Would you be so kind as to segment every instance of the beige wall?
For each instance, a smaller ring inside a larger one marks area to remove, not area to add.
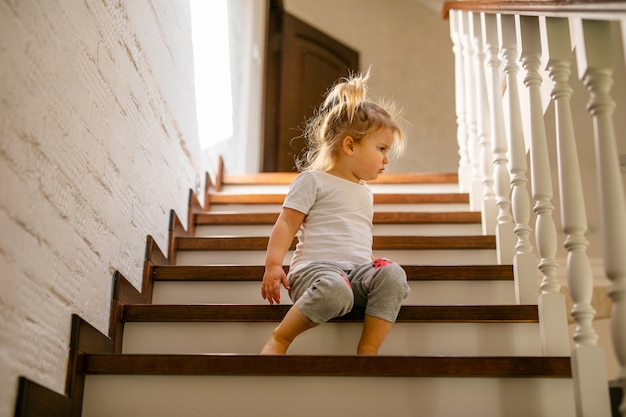
[[[13,416],[18,374],[63,393],[64,389],[71,313],[77,313],[102,332],[107,334],[112,273],[117,269],[139,288],[147,234],[153,235],[161,249],[166,249],[169,212],[173,208],[185,222],[188,190],[193,187],[196,175],[207,171],[198,146],[193,90],[193,77],[188,4],[183,1],[98,1],[0,0],[0,367],[0,417]]]
[[[448,22],[437,12],[414,0],[393,0],[389,1],[369,0],[284,0],[285,9],[290,13],[347,44],[360,53],[361,69],[366,70],[371,66],[372,75],[369,83],[372,96],[389,98],[405,109],[409,143],[406,155],[401,159],[389,164],[389,171],[420,172],[456,172],[458,160],[454,108],[454,65]]]
[[[404,109],[409,143],[407,153],[402,159],[389,164],[389,171],[456,172],[458,160],[454,108],[454,68],[448,22],[441,17],[438,9],[431,4],[423,5],[417,0],[284,0],[284,6],[288,12],[349,45],[360,53],[361,67],[365,70],[371,66],[372,76],[369,84],[372,97],[391,99]],[[228,172],[257,172],[260,135],[250,125],[261,127],[260,108],[261,81],[256,73],[240,71],[243,76],[237,80],[238,85],[249,83],[253,93],[244,100],[237,94],[233,100],[240,100],[237,107],[249,109],[250,119],[235,121],[240,131],[235,133],[233,140],[212,149],[213,154],[223,154]],[[234,68],[250,68],[259,65],[253,51],[260,50],[262,58],[264,38],[251,38],[241,35],[258,36],[258,27],[265,24],[265,14],[257,9],[253,20],[244,12],[258,3],[253,0],[233,0],[229,9],[239,36],[230,37],[234,55],[231,59]],[[243,153],[248,159],[247,163],[242,162]]]

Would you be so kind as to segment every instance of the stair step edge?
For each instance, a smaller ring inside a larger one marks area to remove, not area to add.
[[[469,203],[469,195],[466,193],[394,193],[382,194],[378,193],[373,195],[374,204],[429,204],[438,203],[440,204]],[[208,194],[207,197],[210,204],[283,204],[285,196],[285,193],[243,193],[239,194],[233,193],[219,193],[215,194]]]
[[[571,378],[570,357],[462,357],[372,356],[279,355],[229,354],[86,354],[83,357],[83,371],[87,374],[177,375],[301,376],[352,376],[375,377],[518,377],[522,378],[537,377]]]
[[[179,265],[169,265],[165,266],[153,266],[152,281],[261,281],[265,267],[261,265],[246,266],[242,265],[195,265],[191,266]],[[512,265],[402,265],[407,275],[408,280],[415,281],[465,281],[469,280],[484,281],[504,280],[509,281],[514,279]],[[288,271],[289,267],[285,265],[284,270]]]
[[[373,236],[373,250],[444,250],[467,249],[496,249],[496,240],[494,235],[470,235],[466,236]],[[261,236],[244,237],[236,236],[217,236],[215,237],[177,237],[174,242],[175,249],[179,251],[216,250],[266,250],[269,237]],[[294,238],[290,249],[294,249],[298,238]]]
[[[482,221],[480,212],[464,211],[462,212],[378,212],[374,213],[373,220],[373,224],[478,224]],[[278,216],[278,212],[217,212],[205,211],[207,212],[195,213],[195,226],[216,225],[270,225],[274,224]]]

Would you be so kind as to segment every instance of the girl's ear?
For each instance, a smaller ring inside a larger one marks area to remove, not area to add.
[[[353,137],[349,136],[345,136],[342,142],[342,148],[344,152],[348,155],[352,155],[354,152],[354,148],[356,143]]]

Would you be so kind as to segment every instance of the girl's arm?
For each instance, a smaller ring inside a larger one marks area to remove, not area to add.
[[[268,300],[270,304],[280,303],[280,284],[289,289],[285,272],[283,268],[284,257],[291,245],[296,234],[304,220],[305,214],[293,209],[283,208],[276,222],[273,227],[268,244],[265,263],[265,271],[262,282],[261,291],[263,298]]]

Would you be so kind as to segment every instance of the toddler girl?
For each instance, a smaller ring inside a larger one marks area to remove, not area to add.
[[[274,331],[262,350],[261,354],[284,354],[295,337],[306,330],[349,312],[354,305],[365,306],[364,324],[356,354],[376,354],[396,319],[401,303],[409,291],[404,270],[398,265],[386,259],[373,259],[372,250],[373,194],[365,182],[374,180],[383,172],[389,156],[401,153],[404,146],[404,136],[402,130],[387,110],[366,98],[368,72],[365,76],[357,75],[342,80],[329,91],[324,102],[304,129],[309,148],[304,159],[298,162],[300,173],[291,184],[279,216],[272,230],[267,249],[264,274],[261,288],[262,296],[272,304],[280,302],[280,286],[287,288],[294,304]],[[283,259],[297,233],[298,242],[287,276],[283,269]]]

